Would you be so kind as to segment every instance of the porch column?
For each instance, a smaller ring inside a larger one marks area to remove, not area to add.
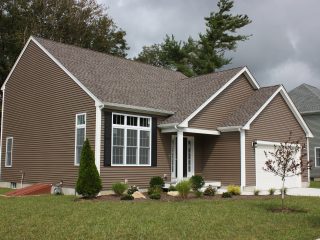
[[[177,134],[177,180],[180,181],[183,179],[183,131],[178,131]]]

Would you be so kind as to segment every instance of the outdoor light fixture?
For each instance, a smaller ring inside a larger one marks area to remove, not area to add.
[[[255,148],[256,148],[257,142],[256,140],[252,142],[252,147]]]

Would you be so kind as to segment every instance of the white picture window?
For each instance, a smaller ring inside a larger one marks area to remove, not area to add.
[[[76,130],[75,135],[76,133],[75,142],[75,165],[79,165],[80,164],[81,154],[84,142],[86,138],[86,113],[82,113],[80,114],[76,114]]]
[[[5,163],[5,167],[12,167],[12,157],[13,141],[13,137],[7,137],[6,140],[6,152]]]
[[[123,114],[113,113],[112,138],[112,165],[126,166],[151,166],[151,118],[139,116]]]
[[[315,150],[315,165],[316,167],[320,167],[320,147],[316,147]]]

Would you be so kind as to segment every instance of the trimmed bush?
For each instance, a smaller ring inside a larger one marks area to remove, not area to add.
[[[241,193],[240,187],[235,185],[230,185],[227,187],[227,191],[233,195],[240,195]]]
[[[139,191],[138,186],[137,188],[134,184],[134,186],[130,186],[127,191],[127,194],[131,195],[135,192]]]
[[[119,199],[124,200],[134,200],[134,197],[133,196],[129,194],[126,194],[124,195]]]
[[[159,200],[161,198],[161,194],[159,193],[155,193],[157,192],[153,193],[150,195],[149,196],[150,199]]]
[[[154,176],[156,177],[152,177],[150,180],[149,184],[150,188],[157,187],[162,187],[164,184],[164,180],[159,176]]]
[[[197,191],[203,187],[205,183],[205,182],[202,176],[198,175],[195,175],[190,178],[191,187],[193,191]]]
[[[223,192],[221,196],[223,198],[232,198],[232,194],[229,192]]]
[[[215,195],[217,191],[215,187],[214,189],[210,184],[205,190],[203,194],[206,196],[214,196]]]
[[[168,189],[169,193],[171,191],[176,191],[176,187],[172,185],[170,185]]]
[[[96,197],[99,192],[101,191],[102,187],[102,185],[100,177],[97,169],[95,163],[94,153],[92,150],[88,139],[86,139],[83,145],[80,162],[78,179],[76,185],[76,192],[86,198],[91,198]]]
[[[269,191],[269,195],[274,195],[276,190],[273,188],[271,188],[267,191]]]
[[[254,195],[257,196],[260,194],[260,190],[256,189],[254,191]]]
[[[147,192],[149,196],[156,193],[159,194],[161,194],[162,190],[162,188],[158,186],[154,186],[156,187],[151,187],[147,190],[149,191]]]
[[[125,184],[120,182],[116,182],[118,183],[114,183],[112,186],[112,189],[116,195],[121,196],[122,196],[127,189],[129,187]]]
[[[177,191],[178,191],[180,196],[183,198],[187,198],[189,193],[190,193],[191,187],[191,183],[187,180],[182,180],[184,181],[180,181],[176,186]]]

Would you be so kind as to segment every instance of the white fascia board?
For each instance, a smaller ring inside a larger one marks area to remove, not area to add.
[[[265,141],[257,140],[256,142],[255,140],[256,146],[281,146],[281,143],[279,142]],[[295,146],[298,144],[288,144],[291,146]],[[299,143],[298,145],[300,145]]]
[[[163,128],[162,130],[161,128],[161,133],[169,133],[178,132],[180,129],[179,130],[175,128]]]
[[[179,127],[188,127],[188,122],[194,117],[205,107],[213,100],[230,85],[242,74],[246,74],[245,75],[248,79],[254,88],[259,89],[260,87],[259,85],[253,77],[247,67],[244,67],[235,75],[223,86],[208,99],[197,109],[183,121],[179,124]]]
[[[313,134],[312,133],[303,119],[301,115],[293,103],[283,86],[281,85],[275,92],[263,105],[254,115],[244,126],[243,129],[248,130],[250,129],[250,125],[269,104],[275,97],[278,93],[280,93],[286,102],[292,112],[301,126],[304,130],[306,134],[306,137],[310,137],[313,138]]]
[[[23,48],[14,64],[3,84],[1,88],[1,90],[4,90],[5,88],[5,86],[7,82],[11,76],[17,65],[20,60],[20,59],[24,53],[27,47],[32,39],[32,37],[29,37],[28,41],[27,42]]]
[[[230,132],[241,131],[243,127],[241,126],[232,126],[228,127],[218,127],[217,129],[221,132]]]
[[[159,124],[158,127],[161,128],[171,128],[176,126],[180,123],[168,123],[166,124]]]
[[[142,113],[158,115],[163,116],[173,115],[174,113],[175,112],[163,110],[159,109],[143,107],[136,106],[123,104],[106,102],[102,104],[105,106],[103,107],[110,109],[126,111]]]
[[[194,128],[185,128],[184,127],[183,132],[190,133],[204,134],[211,135],[220,135],[220,132],[215,130],[202,129]]]

